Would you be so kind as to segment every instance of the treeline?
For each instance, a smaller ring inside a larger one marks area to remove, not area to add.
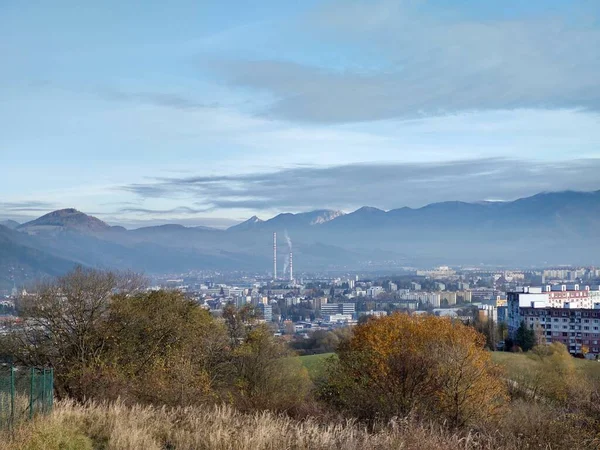
[[[1,352],[18,364],[54,367],[56,395],[82,401],[86,399],[114,400],[118,398],[128,403],[179,405],[226,401],[240,408],[258,408],[286,410],[303,405],[310,391],[310,380],[298,358],[293,358],[285,345],[275,340],[267,327],[255,323],[247,312],[229,308],[224,312],[225,320],[216,320],[205,310],[176,291],[146,292],[144,279],[134,274],[121,274],[80,268],[54,282],[41,284],[36,290],[36,295],[22,298],[17,306],[23,321],[0,340]]]
[[[306,337],[295,336],[289,345],[294,350],[300,355],[311,355],[335,352],[343,341],[349,338],[351,334],[351,329],[348,327],[342,327],[330,331],[322,330],[318,330],[311,333]]]
[[[303,350],[336,350],[317,379],[311,380],[298,357],[264,325],[258,322],[253,308],[226,307],[219,319],[177,291],[146,292],[144,279],[134,274],[79,269],[57,280],[38,286],[35,296],[22,297],[17,307],[23,320],[0,339],[1,353],[20,364],[55,367],[57,395],[83,403],[90,399],[162,407],[200,406],[229,404],[242,411],[275,411],[299,418],[313,417],[326,427],[343,427],[354,420],[371,430],[397,429],[404,422],[407,433],[424,425],[464,436],[466,448],[599,448],[600,412],[597,380],[584,380],[574,369],[573,360],[561,345],[534,347],[535,369],[522,376],[504,371],[492,362],[491,353],[485,349],[486,337],[474,328],[440,316],[398,314],[364,320],[351,331],[316,334]]]

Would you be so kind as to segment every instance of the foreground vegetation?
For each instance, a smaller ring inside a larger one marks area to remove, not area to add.
[[[58,402],[52,415],[22,424],[12,432],[0,432],[0,441],[4,450],[90,450],[94,449],[121,450],[192,450],[223,450],[227,449],[246,450],[278,449],[297,450],[322,450],[334,448],[340,450],[394,450],[398,449],[425,450],[449,450],[453,449],[476,450],[517,450],[529,448],[562,449],[597,448],[597,442],[582,444],[569,429],[570,423],[563,424],[558,420],[551,423],[530,405],[519,403],[512,416],[498,425],[503,431],[468,430],[451,430],[439,423],[418,421],[409,418],[397,419],[368,426],[354,420],[339,420],[316,418],[301,420],[292,419],[288,415],[269,412],[242,413],[229,406],[196,406],[173,408],[149,406],[129,406],[120,402],[80,404],[69,400]]]
[[[61,399],[52,415],[16,425],[13,433],[0,436],[5,448],[42,449],[107,449],[298,448],[384,449],[399,448],[528,449],[600,449],[600,387],[594,362],[576,361],[561,344],[538,345],[525,355],[500,356],[485,349],[485,336],[475,329],[442,317],[400,314],[367,320],[345,334],[325,335],[314,343],[324,349],[336,342],[333,354],[298,357],[255,316],[252,308],[226,307],[218,319],[177,291],[146,292],[140,279],[133,275],[79,269],[56,281],[38,287],[38,295],[22,299],[18,307],[23,320],[0,339],[0,352],[17,363],[55,367],[57,396]]]

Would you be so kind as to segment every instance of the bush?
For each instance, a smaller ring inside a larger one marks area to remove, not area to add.
[[[489,353],[483,349],[484,337],[472,328],[435,316],[410,316],[406,314],[397,313],[390,316],[372,320],[356,327],[352,337],[338,348],[338,359],[331,359],[327,380],[321,389],[321,397],[334,406],[358,418],[372,420],[417,414],[422,417],[440,418],[455,426],[484,422],[499,413],[507,398],[506,388],[499,375],[498,368],[492,364]]]
[[[259,326],[249,332],[241,345],[235,349],[233,361],[235,372],[233,385],[237,405],[247,409],[268,409],[286,411],[301,408],[308,399],[312,385],[306,369],[298,357],[292,355],[284,344],[273,339],[271,331],[265,326]]]

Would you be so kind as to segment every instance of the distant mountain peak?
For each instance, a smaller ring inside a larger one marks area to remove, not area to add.
[[[355,211],[355,213],[385,213],[385,211],[381,209],[375,207],[367,206],[363,206]]]
[[[38,232],[64,229],[69,230],[73,230],[81,232],[97,232],[108,231],[111,227],[107,224],[96,217],[90,216],[73,208],[68,208],[51,212],[39,218],[19,226],[18,230],[36,234]]]
[[[245,221],[238,224],[230,227],[228,230],[240,231],[247,230],[254,228],[255,226],[264,222],[264,221],[255,215]]]

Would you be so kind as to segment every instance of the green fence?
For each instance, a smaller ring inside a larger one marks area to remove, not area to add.
[[[54,399],[54,376],[53,369],[29,367],[22,367],[10,365],[1,365],[0,370],[0,428],[10,427],[22,420],[30,419],[39,414],[46,414],[52,411]]]

